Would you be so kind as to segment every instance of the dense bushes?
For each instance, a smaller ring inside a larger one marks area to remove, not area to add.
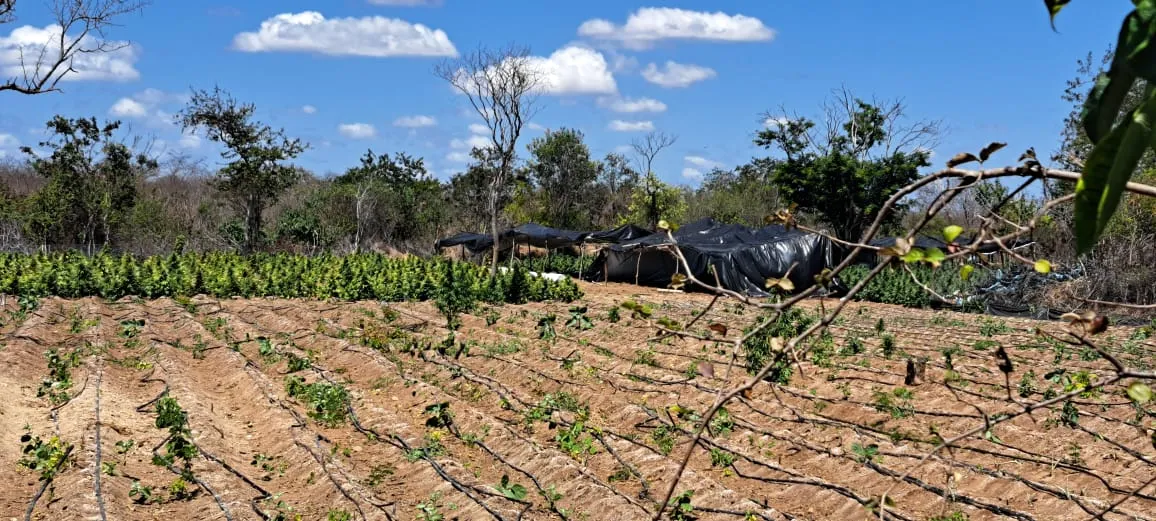
[[[114,299],[130,295],[151,298],[205,294],[217,297],[256,297],[311,298],[349,300],[417,301],[435,298],[449,284],[459,293],[471,299],[494,303],[551,300],[571,301],[582,296],[573,280],[552,281],[527,275],[524,266],[490,277],[487,268],[466,263],[408,257],[399,259],[377,254],[302,256],[286,254],[244,256],[230,253],[189,254],[145,257],[99,254],[91,257],[71,252],[39,255],[0,254],[0,293],[34,297],[53,295],[69,298],[92,296]]]
[[[914,307],[928,307],[932,302],[933,297],[915,282],[907,271],[899,267],[889,267],[881,272],[864,286],[864,288],[853,297],[858,300]],[[975,287],[983,282],[986,277],[977,269],[967,281],[963,280],[958,270],[946,266],[936,269],[921,265],[909,266],[921,282],[939,294],[946,297],[957,294],[971,294]],[[871,267],[866,265],[853,265],[841,272],[839,277],[849,289],[860,281],[871,271]]]

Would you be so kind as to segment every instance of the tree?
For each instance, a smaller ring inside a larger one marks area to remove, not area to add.
[[[647,225],[651,230],[656,229],[660,216],[660,200],[666,187],[653,173],[652,167],[655,159],[661,151],[671,146],[677,141],[677,137],[658,131],[651,131],[642,138],[633,141],[632,146],[644,175],[641,189],[643,190],[644,197],[641,203],[645,206],[645,210],[638,210],[636,205],[640,204],[636,197],[632,197],[632,214],[638,211],[642,211]]]
[[[772,182],[776,161],[768,158],[757,158],[732,170],[714,169],[706,175],[702,184],[694,193],[695,204],[691,204],[691,219],[705,217],[710,217],[722,222],[743,224],[759,227],[763,225],[766,217],[774,214],[782,205],[778,191]]]
[[[840,238],[857,241],[865,227],[877,217],[887,199],[899,189],[918,177],[918,169],[929,165],[929,150],[939,132],[939,122],[921,120],[911,124],[904,123],[904,108],[901,102],[865,102],[844,89],[834,101],[825,105],[825,128],[820,132],[814,132],[816,124],[806,118],[766,115],[767,126],[758,132],[754,144],[768,148],[777,147],[785,158],[777,163],[771,179],[784,198],[799,205],[800,209],[821,216]],[[905,207],[901,205],[888,214],[889,222],[895,222]]]
[[[308,147],[298,139],[289,139],[281,128],[277,130],[253,120],[255,105],[240,103],[219,87],[215,87],[212,91],[194,90],[187,106],[177,116],[184,130],[202,130],[211,141],[220,143],[226,147],[221,153],[222,157],[230,162],[218,171],[215,181],[216,188],[231,197],[245,218],[243,251],[250,254],[259,248],[263,221],[263,212],[300,178],[301,172],[292,166],[282,163],[298,156]]]
[[[490,205],[491,183],[496,175],[497,165],[497,154],[492,148],[478,149],[471,150],[471,156],[474,160],[468,167],[466,171],[452,176],[446,188],[449,204],[452,208],[456,225],[462,228],[478,230],[484,232],[488,225],[477,228],[477,215],[489,215]],[[513,183],[508,182],[498,188],[496,205],[500,208],[505,208],[510,202],[513,192]]]
[[[370,224],[375,226],[377,236],[386,241],[396,243],[410,241],[426,228],[439,226],[444,220],[445,214],[440,183],[428,175],[423,159],[400,153],[393,157],[388,154],[375,155],[371,149],[361,159],[361,164],[351,168],[344,174],[334,179],[334,185],[348,192],[353,200],[355,222],[354,249],[358,252]]]
[[[681,221],[686,212],[687,206],[680,189],[663,182],[651,171],[635,189],[632,195],[627,214],[618,224],[645,222],[652,223],[651,229],[656,229],[659,221],[664,220],[674,222]]]
[[[611,153],[598,165],[599,169],[597,183],[600,194],[599,200],[601,211],[596,224],[601,227],[607,227],[615,224],[623,218],[628,211],[632,195],[640,180],[640,176],[638,172],[630,167],[628,160],[623,155]]]
[[[491,230],[494,239],[491,272],[496,274],[500,239],[498,233],[499,196],[508,184],[516,157],[516,145],[524,124],[536,113],[536,98],[542,82],[541,76],[531,60],[528,49],[511,46],[500,50],[489,50],[483,47],[459,59],[445,61],[435,69],[435,73],[468,98],[471,106],[483,120],[490,133],[490,146],[496,153],[497,166],[488,180],[489,189],[488,200]]]
[[[148,4],[148,0],[54,0],[53,11],[56,23],[55,29],[60,31],[43,43],[22,46],[19,50],[19,76],[0,80],[0,91],[10,91],[31,95],[59,91],[58,83],[70,74],[77,72],[75,68],[77,58],[88,55],[114,52],[129,45],[123,42],[111,42],[103,40],[105,28],[114,25],[116,18],[141,9]],[[0,0],[0,25],[15,21],[15,0]],[[76,34],[68,35],[75,30],[79,30]]]
[[[527,147],[531,155],[527,169],[543,203],[541,219],[551,226],[568,229],[587,229],[593,224],[589,203],[593,185],[599,174],[598,164],[590,159],[589,149],[583,141],[583,133],[577,130],[564,128],[557,131],[547,131],[545,135],[534,139]]]
[[[137,201],[137,183],[147,170],[156,168],[156,162],[141,154],[135,155],[129,147],[114,138],[121,122],[115,121],[100,125],[95,118],[73,119],[56,116],[46,124],[52,136],[38,145],[51,150],[49,157],[38,157],[29,146],[21,150],[30,157],[32,168],[48,182],[32,199],[28,223],[30,234],[39,238],[42,244],[80,242],[92,254],[98,241],[105,247],[111,242],[114,229],[127,215]]]

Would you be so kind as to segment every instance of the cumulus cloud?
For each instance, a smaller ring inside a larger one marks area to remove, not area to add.
[[[25,26],[16,28],[7,36],[0,36],[0,76],[20,78],[48,73],[48,65],[59,57],[62,28],[56,24],[43,27]],[[134,68],[139,55],[139,50],[126,42],[114,41],[104,41],[89,35],[81,39],[76,48],[83,51],[90,51],[104,47],[105,52],[77,52],[72,55],[71,64],[74,71],[64,75],[61,81],[131,81],[139,79],[140,73]],[[65,37],[64,44],[68,46],[76,42],[74,37]],[[42,66],[37,70],[36,65],[37,59],[43,54]]]
[[[19,146],[20,142],[14,135],[5,133],[0,133],[0,148],[15,148]]]
[[[640,8],[629,16],[625,24],[619,25],[604,19],[590,19],[579,26],[578,31],[579,36],[605,41],[616,42],[633,49],[647,49],[662,40],[693,40],[723,42],[745,42],[768,41],[774,38],[775,32],[757,18],[739,14],[732,15],[720,12],[693,11],[675,8]]]
[[[109,108],[108,112],[112,117],[143,121],[150,125],[160,127],[170,126],[174,124],[172,113],[161,108],[163,106],[168,106],[186,103],[189,95],[178,93],[172,93],[152,88],[148,88],[129,97],[123,97],[119,99]]]
[[[310,105],[304,105],[301,109],[303,113],[308,114],[314,114],[316,113],[318,109],[314,106]]]
[[[651,121],[634,121],[612,120],[608,126],[609,130],[620,132],[632,132],[649,131],[654,130],[655,127]]]
[[[780,127],[785,126],[790,120],[784,117],[769,117],[764,120],[763,124],[765,128]]]
[[[716,71],[710,68],[691,64],[682,64],[672,61],[666,61],[662,68],[651,62],[642,72],[642,76],[649,82],[667,88],[683,88],[697,82],[712,78],[718,75]]]
[[[432,29],[422,24],[413,24],[403,20],[378,16],[355,18],[351,17],[327,19],[317,11],[306,11],[299,13],[283,13],[263,21],[256,32],[241,32],[234,37],[233,48],[246,52],[305,52],[336,56],[340,55],[374,57],[421,56],[457,56],[458,52],[444,31]]]
[[[484,125],[474,123],[467,126],[471,136],[465,139],[457,138],[450,140],[450,145],[451,151],[445,156],[448,161],[463,163],[471,161],[470,152],[475,148],[483,149],[492,146],[489,129]]]
[[[109,114],[116,117],[129,118],[143,118],[149,114],[148,109],[141,103],[130,98],[121,98],[112,105],[109,110]]]
[[[657,113],[664,112],[667,108],[666,104],[660,101],[646,97],[634,99],[622,97],[600,97],[597,101],[599,106],[609,109],[616,112],[625,113],[652,112]]]
[[[202,141],[200,137],[190,132],[182,132],[182,135],[179,141],[179,145],[183,148],[188,149],[195,149],[200,147]]]
[[[688,163],[702,169],[710,169],[722,167],[722,163],[699,156],[689,155],[684,157],[684,160]]]
[[[394,126],[409,128],[419,128],[436,126],[437,122],[434,117],[423,115],[415,115],[397,118],[393,123]]]
[[[682,170],[682,177],[693,180],[702,180],[703,176],[702,172],[694,168],[687,167]]]
[[[343,136],[352,139],[367,139],[375,137],[377,134],[376,129],[373,125],[365,123],[345,123],[338,126],[339,133]]]
[[[556,50],[549,57],[531,56],[526,58],[526,64],[534,73],[539,83],[539,93],[551,95],[610,94],[617,92],[617,85],[606,59],[600,52],[586,47],[572,45]],[[457,74],[466,74],[465,70],[459,70]]]

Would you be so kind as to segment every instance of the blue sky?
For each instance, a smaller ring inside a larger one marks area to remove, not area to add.
[[[526,138],[563,126],[581,129],[597,157],[627,145],[650,127],[679,136],[675,146],[659,156],[655,171],[667,181],[691,184],[714,164],[729,168],[765,153],[750,144],[764,111],[782,106],[814,118],[831,90],[844,85],[861,97],[904,98],[911,118],[942,119],[949,129],[935,149],[937,165],[958,151],[975,151],[994,139],[1009,142],[1008,163],[1030,145],[1044,155],[1054,150],[1067,108],[1059,97],[1079,57],[1108,48],[1131,4],[1124,0],[1076,0],[1057,18],[1058,33],[1052,32],[1041,0],[914,1],[822,0],[668,1],[653,4],[624,1],[343,0],[339,1],[257,0],[229,3],[156,0],[141,13],[124,16],[106,37],[133,44],[63,85],[64,92],[34,96],[0,93],[0,154],[16,157],[18,144],[34,145],[51,115],[121,119],[127,128],[157,140],[160,154],[182,153],[220,164],[216,148],[168,123],[190,88],[222,87],[258,107],[258,118],[312,144],[297,163],[321,174],[344,171],[368,149],[422,156],[433,174],[443,179],[466,166],[461,160],[476,122],[464,100],[431,71],[441,59],[485,45],[521,44],[541,58],[551,83]],[[11,46],[37,36],[53,21],[37,0],[23,0],[14,23],[0,25],[0,72],[11,68]]]

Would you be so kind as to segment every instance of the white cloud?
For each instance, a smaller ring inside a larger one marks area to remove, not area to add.
[[[283,13],[263,21],[257,32],[241,32],[234,37],[233,48],[246,52],[308,52],[336,56],[341,55],[375,57],[418,56],[457,56],[458,52],[444,31],[432,29],[422,24],[412,24],[403,20],[378,16],[355,18],[350,17],[327,19],[317,11],[306,11],[299,13]]]
[[[777,127],[781,127],[787,124],[790,120],[784,117],[769,117],[764,120],[763,124],[765,128]]]
[[[702,172],[698,170],[693,168],[688,167],[683,169],[682,174],[684,178],[695,180],[702,180],[703,176]]]
[[[19,146],[20,142],[15,136],[10,134],[4,133],[0,133],[0,148],[15,148]]]
[[[684,160],[688,163],[702,169],[711,169],[724,166],[720,163],[700,156],[684,156]]]
[[[548,58],[530,57],[529,62],[540,75],[544,93],[556,95],[579,94],[609,94],[617,91],[617,85],[604,56],[595,50],[576,46],[567,46],[552,53]]]
[[[149,111],[143,104],[130,98],[121,98],[111,106],[109,110],[109,114],[116,117],[135,118],[142,118],[148,115]]]
[[[416,128],[436,126],[437,122],[434,117],[423,115],[416,115],[414,116],[408,116],[397,118],[393,123],[394,126],[410,128]]]
[[[629,16],[625,24],[619,25],[604,19],[592,19],[585,22],[578,28],[578,35],[600,40],[618,42],[629,48],[644,49],[651,47],[657,41],[671,39],[735,42],[769,41],[774,38],[775,32],[769,28],[759,19],[739,14],[731,15],[721,12],[693,11],[675,8],[640,8]]]
[[[485,125],[477,123],[471,123],[468,127],[469,133],[474,134],[489,135],[491,132],[489,128]]]
[[[717,76],[716,71],[710,68],[691,64],[682,64],[667,60],[661,70],[655,63],[651,63],[642,71],[642,75],[648,82],[669,88],[681,88]]]
[[[654,130],[654,124],[650,121],[634,121],[612,120],[608,127],[611,130],[621,132],[630,132],[649,131]]]
[[[528,69],[534,72],[538,85],[538,92],[549,95],[612,94],[617,91],[616,81],[604,56],[599,52],[586,47],[571,45],[557,50],[548,57],[530,56],[524,60]],[[467,72],[459,69],[458,74],[463,75]]]
[[[464,150],[468,151],[474,148],[486,148],[492,145],[490,138],[480,135],[475,134],[464,140],[456,138],[450,141],[451,148]]]
[[[376,129],[373,125],[365,123],[348,123],[346,124],[339,124],[338,129],[339,133],[344,136],[351,139],[368,139],[376,136]]]
[[[303,113],[308,114],[314,114],[316,113],[318,109],[314,106],[310,105],[304,105],[301,109]]]
[[[47,73],[47,64],[55,61],[59,55],[62,29],[59,25],[50,25],[42,28],[31,26],[18,27],[7,36],[0,36],[0,76],[23,78],[26,72],[30,75]],[[77,52],[72,55],[72,67],[74,71],[64,75],[62,81],[131,81],[139,79],[140,73],[134,68],[140,51],[126,42],[112,41],[103,41],[91,36],[84,36],[77,45],[76,50],[93,50],[103,46],[111,50],[103,52]],[[69,46],[77,41],[74,37],[65,37],[64,45]],[[41,69],[35,69],[37,59],[43,54]],[[22,54],[29,70],[24,70],[21,64]]]
[[[541,131],[546,131],[546,127],[540,124],[532,122],[531,122],[527,124],[527,128],[530,130],[542,132]]]
[[[628,154],[634,152],[634,148],[630,145],[619,145],[614,148],[614,152],[620,154]]]
[[[163,109],[159,106],[181,104],[188,100],[188,94],[166,92],[158,89],[148,88],[129,97],[123,97],[117,100],[109,109],[109,114],[114,117],[144,121],[151,126],[166,127],[174,124],[174,114]]]
[[[924,147],[920,146],[915,149],[916,152],[927,152],[929,161],[935,157],[935,151],[931,149]]]
[[[182,135],[179,141],[179,145],[183,148],[188,149],[195,149],[200,147],[201,143],[201,138],[198,136],[190,132],[182,132]]]
[[[446,155],[446,160],[454,162],[463,163],[467,163],[471,161],[470,155],[468,152],[458,151],[452,151]]]
[[[467,127],[471,135],[466,139],[455,138],[450,141],[450,148],[456,151],[446,156],[449,160],[449,155],[453,155],[457,159],[450,159],[456,161],[470,161],[469,152],[476,148],[484,149],[492,146],[492,141],[490,135],[490,130],[484,125],[476,123],[472,123]]]
[[[663,102],[649,98],[639,98],[635,99],[620,97],[600,97],[598,100],[598,105],[616,112],[624,113],[653,112],[657,113],[666,111],[667,107]]]

